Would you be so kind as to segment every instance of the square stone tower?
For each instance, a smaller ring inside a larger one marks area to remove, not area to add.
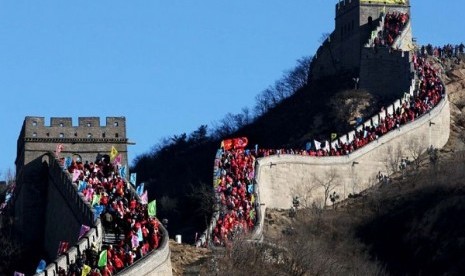
[[[113,145],[122,156],[122,164],[128,164],[127,149],[128,140],[126,136],[126,121],[125,117],[106,117],[106,125],[100,126],[100,117],[78,117],[78,126],[73,126],[72,118],[64,117],[51,117],[49,126],[45,125],[44,117],[39,117],[29,116],[25,118],[17,143],[16,173],[19,173],[24,166],[47,152],[54,152],[59,144],[64,145],[60,156],[71,156],[82,161],[94,162],[98,155],[109,155]]]
[[[355,76],[359,76],[362,50],[369,40],[372,34],[380,24],[383,16],[388,13],[398,12],[410,14],[410,0],[339,0],[335,7],[335,26],[334,30],[318,50],[312,66],[312,76],[316,78],[337,74],[341,72],[349,72]]]

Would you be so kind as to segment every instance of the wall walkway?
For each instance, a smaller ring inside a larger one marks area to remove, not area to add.
[[[44,247],[49,256],[55,256],[57,251],[59,242],[64,240],[71,241],[71,247],[63,254],[58,257],[52,262],[48,264],[44,272],[36,274],[38,276],[45,276],[58,275],[58,267],[66,268],[77,259],[78,255],[82,253],[94,243],[100,246],[104,235],[104,229],[99,218],[94,219],[94,214],[91,206],[85,200],[82,194],[77,192],[77,188],[73,185],[69,174],[64,172],[57,160],[51,152],[43,156],[41,160],[47,163],[49,168],[48,183],[47,204],[45,218],[45,228]],[[118,275],[153,275],[172,276],[172,271],[167,231],[160,223],[160,230],[162,233],[162,238],[160,242],[160,247],[134,263],[133,265],[118,273]],[[87,233],[81,239],[77,240],[81,224],[85,224],[91,226],[91,230]]]
[[[442,147],[448,142],[450,127],[450,114],[449,101],[445,98],[432,110],[412,122],[402,126],[398,130],[394,130],[347,156],[331,157],[314,157],[295,155],[276,155],[258,159],[256,174],[256,179],[260,189],[261,204],[265,204],[267,208],[290,208],[292,204],[292,197],[299,195],[309,201],[324,203],[324,192],[322,187],[318,185],[317,180],[327,178],[331,172],[336,174],[339,185],[335,190],[344,200],[350,193],[358,193],[375,183],[376,175],[380,172],[386,175],[390,175],[389,164],[394,155],[412,158],[413,151],[420,149],[424,151],[431,146],[438,148]]]

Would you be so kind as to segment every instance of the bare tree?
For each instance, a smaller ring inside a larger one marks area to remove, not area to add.
[[[21,250],[19,244],[11,237],[5,235],[1,235],[0,238],[0,274],[5,275],[7,275],[2,273],[2,268],[6,270],[10,269],[11,268],[13,263],[20,258],[21,254]]]
[[[339,178],[340,178],[339,174],[337,172],[334,168],[329,169],[331,170],[326,171],[323,177],[320,177],[314,174],[313,176],[316,183],[316,186],[322,187],[324,190],[324,206],[327,206],[327,201],[331,193],[332,192],[333,192],[336,187],[340,186]]]
[[[384,159],[384,164],[388,175],[390,175],[398,171],[400,162],[402,158],[402,151],[400,147],[399,145],[398,147],[394,149],[392,145],[389,145],[386,150],[386,156]]]
[[[176,198],[172,198],[166,195],[165,195],[161,197],[159,201],[162,209],[166,212],[175,212],[178,206],[178,201]]]
[[[329,33],[322,33],[322,34],[319,40],[317,41],[322,44],[327,41],[330,37],[331,34]]]
[[[422,155],[426,150],[426,148],[422,142],[421,143],[420,137],[416,137],[414,138],[409,140],[407,146],[407,150],[412,158],[411,164],[413,165],[414,170],[418,170],[423,160],[422,157],[421,159]]]
[[[203,215],[205,222],[205,226],[208,227],[209,222],[209,218],[215,210],[216,206],[216,202],[217,200],[212,186],[208,186],[207,184],[201,182],[196,185],[191,185],[191,194],[188,195],[189,197],[194,199],[195,202],[199,202],[199,205],[197,207],[196,212]]]
[[[316,188],[314,187],[316,186],[309,182],[305,182],[302,177],[301,183],[303,183],[303,185],[299,185],[295,188],[293,189],[292,193],[297,196],[299,197],[300,202],[300,206],[304,208],[308,208],[312,207],[313,200],[312,191]]]

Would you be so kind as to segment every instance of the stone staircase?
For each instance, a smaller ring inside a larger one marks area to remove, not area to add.
[[[124,240],[124,234],[119,234],[119,236],[113,232],[105,231],[102,243],[104,244],[102,245],[113,245],[117,244],[122,240]]]

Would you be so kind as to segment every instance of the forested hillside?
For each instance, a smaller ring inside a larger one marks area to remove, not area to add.
[[[248,137],[250,147],[277,148],[281,147],[304,148],[306,143],[314,139],[323,140],[329,139],[331,133],[347,133],[356,118],[370,115],[384,103],[389,103],[391,99],[377,99],[364,91],[355,89],[351,73],[342,74],[338,76],[309,83],[309,75],[310,58],[304,58],[298,61],[296,68],[285,73],[284,77],[255,97],[257,102],[252,112],[249,108],[244,108],[241,114],[227,114],[213,129],[203,125],[192,133],[175,135],[159,143],[149,152],[136,158],[132,171],[138,172],[138,182],[144,182],[151,198],[156,198],[158,203],[158,217],[168,219],[168,228],[171,235],[182,234],[185,242],[193,242],[196,233],[202,233],[212,211],[212,181],[214,156],[223,138],[242,136]]]

